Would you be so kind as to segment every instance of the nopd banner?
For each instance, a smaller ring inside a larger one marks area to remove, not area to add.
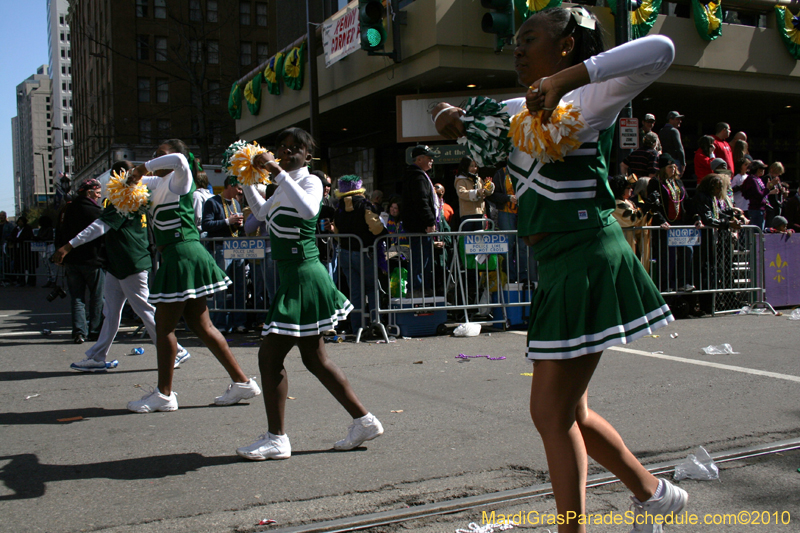
[[[230,240],[225,240],[223,244],[224,259],[263,259],[265,256],[265,239],[232,239]]]
[[[328,67],[355,51],[360,49],[360,31],[358,1],[353,0],[344,8],[323,23],[322,34],[326,65]]]

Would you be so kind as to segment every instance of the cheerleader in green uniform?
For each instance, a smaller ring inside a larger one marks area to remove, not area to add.
[[[250,207],[259,220],[266,220],[270,234],[273,258],[277,263],[281,282],[266,318],[263,333],[264,337],[259,352],[259,365],[263,382],[268,431],[251,445],[236,449],[239,455],[250,460],[285,459],[291,457],[291,446],[284,429],[285,405],[288,393],[288,379],[284,364],[285,357],[295,345],[299,346],[303,363],[321,382],[354,419],[345,438],[335,443],[336,450],[349,450],[381,435],[383,429],[378,419],[364,408],[341,370],[327,357],[321,332],[334,328],[338,322],[345,319],[354,306],[338,291],[319,259],[319,252],[314,238],[323,192],[321,181],[310,175],[307,166],[312,158],[314,140],[305,130],[291,127],[278,134],[276,153],[280,166],[270,153],[254,156],[253,167],[270,171],[278,190],[266,202],[252,185],[243,187]]]
[[[182,315],[186,323],[211,351],[233,379],[226,392],[215,400],[216,405],[230,405],[261,394],[255,379],[248,379],[239,366],[222,334],[212,325],[206,303],[206,296],[225,289],[231,282],[199,241],[199,233],[195,224],[192,200],[195,187],[187,159],[188,149],[182,141],[173,139],[162,142],[155,154],[156,158],[131,170],[128,182],[132,184],[140,180],[151,190],[149,209],[153,220],[155,241],[161,253],[161,262],[150,291],[149,302],[155,305],[157,359],[158,363],[158,388],[140,399],[128,403],[128,409],[135,412],[173,411],[178,409],[177,396],[172,389],[174,364],[177,352],[176,326]]]
[[[673,317],[650,278],[632,252],[612,214],[616,204],[607,182],[610,154],[616,120],[621,109],[669,68],[675,53],[672,41],[659,35],[643,37],[603,53],[602,32],[595,17],[582,7],[544,9],[529,18],[518,30],[514,55],[518,81],[529,90],[525,97],[505,101],[515,146],[508,158],[508,167],[518,200],[518,231],[539,261],[539,284],[532,297],[527,356],[534,364],[529,411],[544,444],[558,512],[565,522],[559,522],[558,533],[586,532],[585,497],[588,455],[615,474],[632,492],[636,532],[660,533],[663,527],[653,519],[681,511],[689,498],[684,490],[650,474],[626,446],[618,433],[606,420],[588,407],[588,386],[605,348],[634,341],[671,322]],[[450,138],[461,137],[465,132],[460,109],[441,103],[432,111],[438,132]],[[574,116],[578,126],[572,132],[548,144],[518,144],[516,132],[538,134],[537,141],[545,139],[543,124],[560,124]],[[530,130],[515,127],[528,114]]]

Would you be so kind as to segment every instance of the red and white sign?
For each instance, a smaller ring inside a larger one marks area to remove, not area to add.
[[[620,142],[620,149],[630,149],[635,150],[639,148],[639,122],[637,118],[620,118],[619,136]]]
[[[358,0],[353,0],[344,8],[323,23],[322,36],[326,63],[326,67],[329,67],[341,59],[359,49],[361,40],[359,18]]]

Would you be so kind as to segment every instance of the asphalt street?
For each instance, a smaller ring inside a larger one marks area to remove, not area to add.
[[[4,406],[0,418],[0,531],[220,532],[273,530],[548,483],[545,455],[527,411],[531,366],[523,357],[524,336],[517,332],[495,332],[472,338],[436,337],[398,340],[392,343],[328,343],[329,353],[345,372],[364,404],[384,423],[385,435],[352,452],[334,452],[331,445],[345,435],[350,417],[303,367],[296,350],[287,360],[290,385],[286,424],[294,455],[288,461],[246,462],[235,455],[235,448],[250,443],[267,429],[261,398],[231,407],[213,407],[213,398],[223,393],[230,381],[210,352],[188,333],[180,336],[193,355],[174,375],[180,410],[171,413],[133,414],[125,409],[127,401],[141,397],[156,381],[154,346],[121,332],[111,354],[120,367],[100,375],[69,371],[69,364],[82,359],[87,346],[70,344],[68,300],[45,301],[46,289],[0,288],[0,395]],[[590,387],[590,405],[615,425],[632,451],[646,464],[679,461],[702,445],[712,453],[800,438],[800,323],[783,316],[723,316],[678,322],[628,346],[606,351]],[[793,452],[724,464],[720,482],[686,481],[695,513],[752,511],[789,512],[789,525],[673,527],[673,531],[800,531],[800,455]],[[479,511],[379,528],[372,531],[452,532],[482,518]],[[590,490],[589,510],[626,511],[630,500],[619,483]],[[258,335],[228,335],[231,347],[246,372],[257,377]],[[553,509],[552,500],[545,497],[488,508],[497,511]],[[703,355],[701,347],[729,343],[738,354]],[[505,360],[459,359],[458,354],[504,356]],[[625,526],[602,527],[590,531],[629,531]],[[145,355],[128,355],[132,347],[144,346]],[[263,518],[277,521],[276,525],[256,526]],[[604,470],[590,463],[590,475]]]

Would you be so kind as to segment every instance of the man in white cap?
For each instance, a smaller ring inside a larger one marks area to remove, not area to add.
[[[680,173],[684,172],[686,165],[686,158],[680,134],[679,128],[685,116],[676,111],[670,111],[667,116],[668,121],[662,128],[659,133],[659,137],[661,141],[664,153],[667,153],[675,159]]]
[[[640,148],[643,144],[644,138],[646,134],[652,132],[656,119],[653,114],[648,113],[644,117],[641,128],[639,134]],[[659,155],[662,150],[662,148],[660,140],[658,140],[654,148]]]

